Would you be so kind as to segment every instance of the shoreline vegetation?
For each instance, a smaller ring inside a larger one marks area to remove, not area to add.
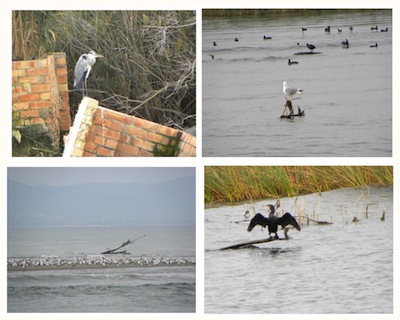
[[[375,11],[378,9],[203,9],[202,14],[203,18],[211,18],[230,17],[251,16],[255,17],[259,16],[278,15],[283,15],[314,14],[337,13],[342,11],[349,12],[357,12],[369,10]]]
[[[384,187],[393,185],[393,166],[206,166],[204,179],[205,189],[205,205],[209,206],[216,203],[232,203],[269,198],[292,197],[307,194],[328,191],[343,188],[365,188],[369,186],[382,186]]]
[[[69,98],[72,121],[82,98],[81,91],[73,90],[73,75],[75,66],[80,56],[92,50],[104,56],[95,65],[90,75],[89,87],[90,97],[98,100],[100,105],[106,108],[169,126],[180,128],[188,128],[196,125],[196,12],[192,10],[28,10],[13,10],[12,15],[12,61],[41,59],[51,52],[65,52],[67,58]]]

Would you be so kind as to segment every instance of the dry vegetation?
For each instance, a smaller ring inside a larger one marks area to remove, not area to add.
[[[167,125],[181,127],[190,127],[195,125],[196,103],[196,23],[194,11],[12,11],[12,50],[13,60],[27,60],[40,58],[47,52],[66,51],[69,74],[69,88],[72,89],[74,67],[80,55],[92,50],[102,54],[105,58],[99,59],[90,75],[88,84],[90,97],[100,101],[101,105],[105,107]],[[74,116],[78,104],[82,97],[80,92],[70,91],[71,108]]]

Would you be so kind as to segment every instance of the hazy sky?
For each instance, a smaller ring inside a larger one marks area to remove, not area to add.
[[[58,186],[63,186],[91,182],[124,182],[147,183],[156,183],[178,178],[191,176],[195,178],[195,169],[190,167],[141,167],[137,168],[127,167],[55,167],[12,167],[8,169],[8,179],[22,183],[32,185],[42,184]]]

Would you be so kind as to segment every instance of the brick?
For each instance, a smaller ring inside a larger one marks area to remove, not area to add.
[[[65,123],[62,123],[61,121],[60,126],[60,131],[67,132],[69,131],[71,126]]]
[[[34,94],[30,94],[20,95],[19,97],[19,101],[23,102],[24,101],[36,101],[40,99],[40,95],[36,93]]]
[[[170,138],[165,137],[161,140],[161,144],[166,145],[168,145],[170,141]]]
[[[59,90],[62,91],[68,91],[68,78],[66,74],[65,76],[59,76],[57,77],[59,86]],[[65,89],[66,87],[67,89]]]
[[[35,60],[24,60],[26,61],[21,61],[15,62],[17,70],[18,69],[28,69],[35,68],[36,64]]]
[[[175,137],[177,136],[179,131],[175,129],[160,125],[159,125],[157,129],[157,132],[171,137]]]
[[[57,68],[55,71],[55,73],[57,77],[62,76],[68,75],[67,74],[67,69],[65,68]]]
[[[127,126],[125,130],[126,134],[136,137],[140,138],[147,139],[148,131],[141,129],[143,128],[132,126]]]
[[[105,144],[106,138],[104,136],[100,135],[95,135],[94,138],[94,143],[100,146],[106,145]]]
[[[34,93],[45,92],[49,92],[50,90],[50,84],[38,84],[34,85],[31,85],[31,92]]]
[[[157,129],[158,124],[153,122],[148,121],[143,119],[137,118],[135,118],[134,121],[134,125],[141,128],[146,129],[150,131],[156,131]]]
[[[127,135],[123,133],[121,133],[119,141],[123,143],[127,143],[128,144],[130,143],[132,139],[131,136]]]
[[[20,117],[22,118],[35,117],[39,117],[39,110],[27,110],[25,111],[20,111]]]
[[[85,148],[84,150],[90,153],[95,153],[96,150],[98,146],[94,142],[90,142],[86,141]]]
[[[33,109],[50,108],[50,101],[34,101],[30,102],[30,108]]]
[[[13,105],[13,109],[15,108],[17,110],[25,110],[29,109],[30,106],[28,102],[22,102],[18,103],[14,103]]]
[[[118,131],[122,131],[124,126],[119,122],[112,121],[108,119],[104,119],[104,120],[101,124],[106,127],[113,130]]]
[[[32,124],[38,124],[45,125],[45,121],[41,118],[33,118],[31,121]]]
[[[71,156],[74,157],[81,157],[83,153],[83,150],[76,148],[75,147],[71,153]]]
[[[12,64],[12,69],[20,69],[21,61],[13,61]]]
[[[66,90],[59,90],[60,92],[60,94],[59,94],[63,101],[64,102],[66,101],[67,103],[69,99],[68,92],[68,88],[66,85]],[[62,84],[61,86],[63,86]],[[69,107],[69,104],[68,105]]]
[[[27,76],[31,76],[46,75],[48,74],[48,68],[39,68],[35,69],[30,69],[26,71]]]
[[[103,109],[104,111],[104,117],[112,120],[118,122],[122,122],[126,124],[131,124],[133,121],[133,117],[128,115],[111,110],[107,109]]]
[[[140,149],[144,149],[152,152],[154,148],[155,144],[150,142],[146,140],[140,139],[134,139],[134,145],[140,148]]]
[[[40,99],[43,100],[50,100],[50,92],[46,92],[44,93],[40,93]]]
[[[105,128],[102,132],[104,136],[104,137],[109,138],[116,140],[118,140],[120,135],[120,132],[119,132]]]
[[[28,76],[26,74],[26,70],[24,69],[13,69],[12,72],[12,77],[16,79],[21,78],[19,77],[24,77]]]
[[[18,81],[20,83],[30,83],[32,84],[39,83],[39,80],[41,80],[37,77],[20,77]]]
[[[148,132],[147,138],[149,139],[147,140],[153,141],[158,143],[162,143],[161,142],[164,138],[163,136],[156,133],[150,132]]]
[[[141,157],[150,157],[154,156],[153,153],[151,153],[145,150],[140,150],[139,155]]]
[[[105,148],[106,146],[107,148],[115,150],[116,149],[118,145],[118,141],[109,139],[108,138],[105,144]]]
[[[56,60],[55,62],[57,66],[65,66],[67,64],[66,59],[66,57],[64,56],[57,56],[56,54]]]
[[[140,151],[141,150],[137,147],[126,144],[118,144],[118,146],[115,153],[116,155],[129,156],[138,156]]]
[[[86,141],[88,142],[91,141],[89,142],[94,142],[95,136],[95,135],[92,131],[94,130],[90,130],[86,137]]]
[[[60,112],[60,122],[63,128],[63,130],[68,130],[71,125],[71,118],[69,112],[68,113],[64,112]],[[65,125],[65,129],[64,128]]]
[[[25,94],[30,92],[30,88],[29,84],[23,84],[25,85],[21,85],[13,86],[12,89],[12,94],[15,95]]]
[[[37,64],[36,65],[37,67],[41,67],[43,68],[48,66],[48,59],[46,58],[44,59],[37,60]]]
[[[86,141],[76,140],[74,144],[74,148],[79,148],[77,149],[83,150],[85,149]]]
[[[43,118],[43,115],[42,117],[43,121],[48,125],[53,125],[54,123],[54,119],[50,117]]]
[[[107,149],[103,147],[100,147],[97,151],[97,155],[100,156],[102,156],[109,157],[113,155],[113,150]]]

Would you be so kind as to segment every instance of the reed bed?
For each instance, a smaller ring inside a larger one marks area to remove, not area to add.
[[[121,11],[102,11],[98,10],[82,11],[71,10],[61,11],[12,11],[12,60],[25,60],[40,59],[48,52],[62,51],[67,54],[68,78],[70,93],[71,115],[74,119],[77,106],[82,98],[82,92],[73,90],[73,70],[81,54],[94,50],[105,57],[99,59],[90,75],[88,83],[90,97],[100,101],[100,105],[121,112],[180,129],[192,127],[196,124],[196,12],[187,10]]]
[[[205,169],[205,203],[209,204],[221,202],[236,202],[268,198],[291,197],[312,193],[320,192],[349,187],[362,188],[370,185],[379,186],[389,186],[393,184],[393,167],[389,166],[207,166]]]

